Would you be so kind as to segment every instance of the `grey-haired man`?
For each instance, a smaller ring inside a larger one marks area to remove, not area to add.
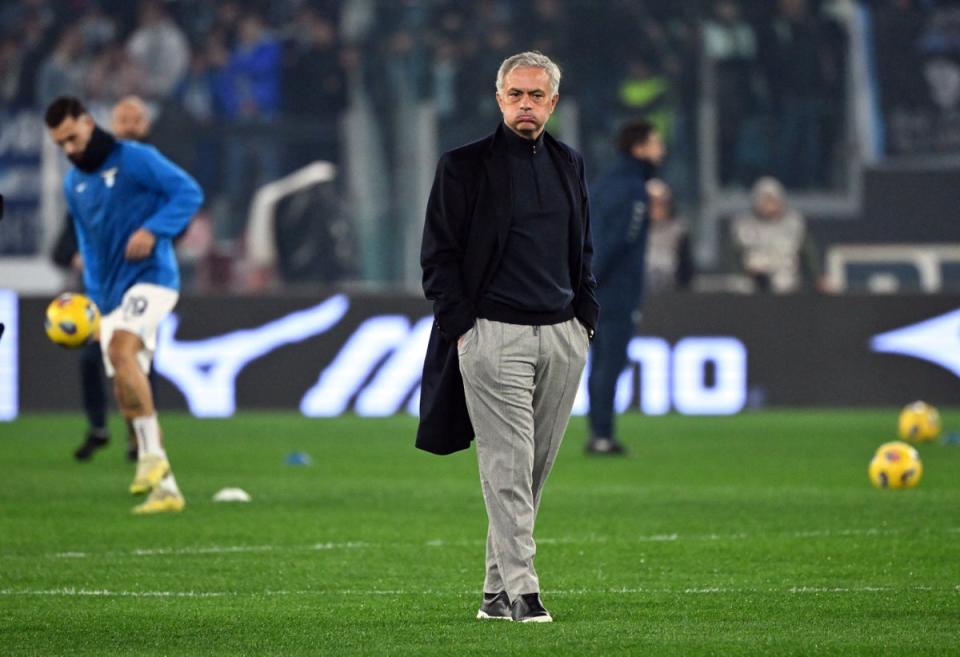
[[[559,99],[560,69],[547,57],[537,52],[524,52],[505,59],[498,72],[496,97],[504,121],[491,136],[443,154],[439,163],[426,214],[421,257],[425,295],[434,302],[435,321],[425,359],[417,446],[440,455],[466,448],[475,435],[483,495],[489,520],[483,602],[477,618],[547,623],[553,619],[541,602],[539,581],[534,565],[534,524],[545,481],[553,465],[568,422],[599,310],[591,267],[590,213],[582,157],[543,130]]]

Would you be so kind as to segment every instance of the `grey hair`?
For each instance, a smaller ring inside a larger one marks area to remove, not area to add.
[[[513,55],[504,60],[498,71],[496,81],[496,89],[498,93],[503,93],[506,76],[516,69],[530,67],[541,68],[547,73],[552,94],[558,94],[561,77],[561,71],[557,64],[545,55],[538,51],[528,51]]]

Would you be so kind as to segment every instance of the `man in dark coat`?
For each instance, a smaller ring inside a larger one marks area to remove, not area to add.
[[[591,267],[590,215],[582,157],[543,131],[557,103],[560,71],[550,59],[534,51],[506,58],[498,72],[496,97],[504,119],[493,135],[444,154],[439,163],[426,214],[421,257],[425,295],[434,302],[435,320],[424,365],[417,447],[442,455],[466,448],[475,435],[483,492],[489,520],[484,600],[477,617],[539,622],[552,620],[539,598],[539,583],[534,566],[533,526],[542,490],[565,432],[599,311]]]
[[[604,309],[603,318],[598,328],[598,337],[591,349],[591,367],[588,383],[590,402],[589,422],[590,437],[585,451],[592,454],[623,454],[624,448],[614,435],[614,402],[617,380],[627,360],[627,345],[633,336],[641,305],[644,286],[645,256],[649,226],[649,202],[647,188],[665,154],[663,142],[652,124],[642,119],[627,122],[620,128],[617,144],[618,162],[591,187],[594,206],[596,245],[595,270],[599,286],[598,296]]]

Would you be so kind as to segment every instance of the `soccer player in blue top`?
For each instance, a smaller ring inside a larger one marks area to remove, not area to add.
[[[138,444],[138,466],[130,491],[134,494],[150,493],[145,501],[133,509],[135,513],[181,511],[185,504],[163,446],[161,433],[147,376],[155,347],[158,324],[174,308],[179,296],[179,274],[171,239],[184,230],[204,199],[196,181],[150,146],[128,141],[118,141],[97,126],[80,101],[73,97],[57,97],[46,110],[45,121],[52,139],[75,165],[65,177],[64,188],[68,209],[74,221],[84,268],[83,275],[86,291],[101,310],[100,338],[107,375],[114,379],[114,390],[120,411],[133,426]]]

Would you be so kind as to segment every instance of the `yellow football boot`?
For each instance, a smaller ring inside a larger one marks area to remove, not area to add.
[[[158,455],[147,454],[141,457],[138,461],[135,477],[129,488],[131,494],[138,495],[147,493],[154,489],[170,470],[170,465],[167,459]]]
[[[178,492],[172,492],[155,488],[143,503],[133,508],[132,512],[135,514],[148,514],[174,512],[179,512],[183,510],[185,506],[185,498]]]

